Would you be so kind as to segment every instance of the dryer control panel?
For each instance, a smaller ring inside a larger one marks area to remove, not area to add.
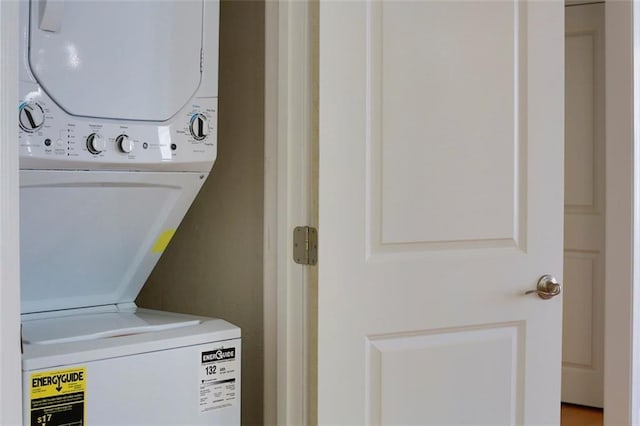
[[[165,122],[149,122],[102,120],[72,116],[63,111],[35,86],[19,104],[19,120],[20,168],[25,169],[158,170],[209,172],[216,157],[217,98],[195,98],[171,119]]]

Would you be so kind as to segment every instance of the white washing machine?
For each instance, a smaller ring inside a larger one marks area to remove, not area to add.
[[[23,407],[25,424],[44,426],[62,425],[171,424],[239,425],[240,421],[240,329],[223,320],[140,309],[133,302],[209,173],[216,157],[219,2],[211,0],[91,0],[34,0],[21,2],[21,51],[19,124],[21,229],[21,295],[23,354]]]

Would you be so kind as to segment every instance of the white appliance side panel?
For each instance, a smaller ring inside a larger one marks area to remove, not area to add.
[[[23,372],[23,408],[25,424],[37,424],[38,417],[47,416],[47,420],[54,424],[62,418],[75,422],[83,415],[83,424],[94,425],[156,425],[160,424],[183,425],[240,425],[241,363],[241,340],[237,339],[116,358],[79,364],[56,366],[49,369]],[[63,402],[55,408],[46,408],[57,401],[35,398],[31,401],[35,389],[47,381],[32,381],[38,377],[53,377],[66,371],[83,372],[81,379],[75,374],[76,382],[62,383],[59,391],[54,391],[58,384],[52,383],[51,392],[67,397],[67,402]],[[32,403],[39,408],[34,407],[32,420]]]
[[[46,92],[70,115],[130,120],[167,121],[182,108],[196,92],[200,84],[203,28],[203,0],[157,1],[89,1],[68,0],[62,1],[31,1],[30,26],[30,48],[29,55],[31,70]],[[42,17],[46,9],[61,7],[55,28],[42,29]]]
[[[22,313],[45,311],[130,302],[134,300],[171,238],[206,177],[204,173],[102,172],[36,171],[22,170],[20,174],[21,232],[21,291]]]
[[[203,37],[202,43],[203,47],[203,58],[201,82],[197,95],[199,97],[218,97],[219,57],[219,25],[220,3],[218,0],[204,0],[204,14]]]

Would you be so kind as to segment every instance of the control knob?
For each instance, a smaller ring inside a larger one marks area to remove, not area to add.
[[[127,154],[132,152],[134,148],[134,143],[133,141],[129,139],[128,135],[124,134],[122,134],[116,137],[116,144],[120,151]]]
[[[19,106],[19,125],[22,130],[31,133],[35,132],[41,128],[45,121],[44,112],[41,106],[35,102],[26,102]]]
[[[87,137],[86,141],[86,145],[89,152],[95,155],[99,154],[106,149],[106,143],[98,133],[92,133]]]
[[[204,140],[207,136],[208,133],[207,118],[204,114],[200,113],[196,113],[191,117],[189,125],[190,132],[193,138],[198,141]]]

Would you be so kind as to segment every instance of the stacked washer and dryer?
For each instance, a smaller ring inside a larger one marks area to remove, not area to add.
[[[21,3],[19,142],[20,146],[21,292],[23,355],[23,408],[25,424],[45,426],[59,425],[172,424],[238,425],[240,421],[240,329],[226,321],[137,308],[134,301],[210,171],[216,157],[219,2],[212,0],[134,1],[32,0]]]

